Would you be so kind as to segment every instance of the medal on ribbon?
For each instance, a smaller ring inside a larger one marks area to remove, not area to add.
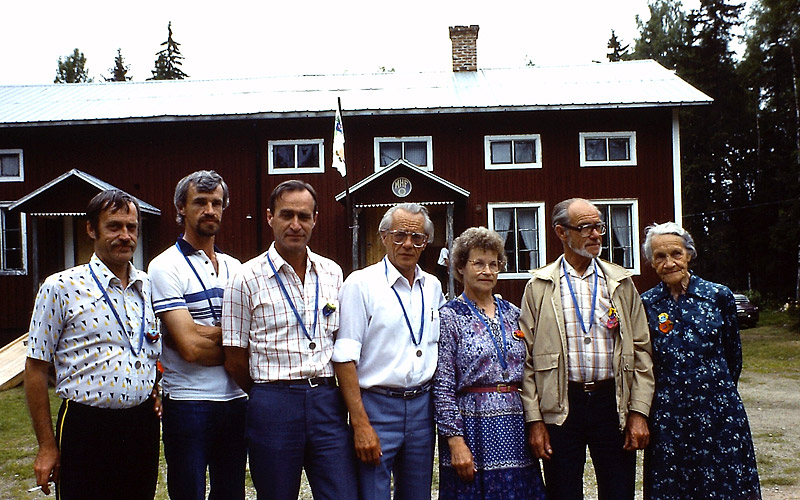
[[[512,336],[515,340],[519,341],[524,340],[524,332],[518,329],[512,332]]]
[[[336,311],[336,305],[331,302],[327,302],[322,311],[324,317],[328,317]]]

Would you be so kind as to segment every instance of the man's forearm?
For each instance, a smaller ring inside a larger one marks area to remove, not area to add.
[[[56,448],[56,442],[53,428],[48,388],[48,381],[49,363],[28,358],[26,362],[24,381],[27,402],[37,440],[40,448]]]
[[[224,364],[226,372],[230,375],[241,389],[248,393],[250,392],[253,382],[249,372],[249,354],[247,349],[238,347],[224,347],[224,353],[225,359]]]
[[[357,372],[354,361],[343,363],[333,363],[342,395],[350,415],[351,424],[355,427],[363,425],[369,425],[369,419],[363,405],[361,398],[361,390],[359,385]]]

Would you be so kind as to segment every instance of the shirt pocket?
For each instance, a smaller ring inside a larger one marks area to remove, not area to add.
[[[555,413],[560,412],[562,388],[560,387],[559,372],[560,353],[542,353],[533,355],[533,362],[534,378],[539,399],[540,412],[544,413]]]
[[[440,314],[438,309],[434,308],[429,308],[431,309],[424,311],[427,316],[425,319],[427,323],[429,319],[431,323],[430,328],[431,334],[430,343],[435,344],[439,342],[440,334]]]

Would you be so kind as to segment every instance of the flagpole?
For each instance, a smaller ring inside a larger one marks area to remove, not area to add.
[[[358,239],[358,227],[354,222],[352,201],[350,193],[350,189],[348,175],[344,176],[345,183],[346,205],[346,218],[348,226],[351,231],[351,240],[352,270],[358,269],[358,251],[356,247]],[[342,130],[343,128],[343,118],[342,113],[341,98],[337,96],[338,113],[342,121]],[[345,153],[345,158],[347,158]]]

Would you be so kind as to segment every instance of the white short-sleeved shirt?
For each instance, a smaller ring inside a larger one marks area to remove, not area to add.
[[[425,384],[433,378],[438,359],[439,319],[439,308],[445,303],[439,279],[423,271],[417,266],[412,286],[385,257],[380,262],[354,272],[345,280],[339,298],[341,310],[341,324],[334,349],[333,362],[356,362],[360,387],[365,388],[378,386],[407,389]],[[413,342],[403,310],[392,288],[397,291],[416,339],[420,338],[419,333],[420,323],[424,320],[422,337],[418,346]],[[422,355],[418,357],[416,352],[421,351]]]
[[[342,283],[342,272],[339,264],[307,250],[306,276],[302,282],[291,266],[280,256],[273,243],[265,253],[243,264],[226,288],[223,303],[222,329],[223,333],[223,346],[248,348],[250,377],[257,383],[334,376],[331,359],[335,331],[339,328],[338,294]],[[315,344],[314,349],[310,348],[311,341],[306,337],[269,264],[267,256],[271,258],[273,264]],[[315,309],[317,284],[319,282],[319,299]],[[317,327],[313,328],[316,309]]]
[[[219,272],[215,272],[213,264],[204,251],[196,249],[180,237],[176,243],[153,259],[147,269],[151,279],[154,311],[157,315],[172,310],[187,310],[196,324],[212,326],[221,318],[224,287],[241,265],[238,260],[215,249]],[[198,400],[225,401],[246,396],[221,365],[217,366],[206,366],[185,361],[178,351],[164,344],[161,361],[164,369],[162,383],[164,393],[177,400]],[[163,322],[162,335],[170,335]]]
[[[93,255],[89,263],[71,268],[48,277],[38,291],[30,323],[27,357],[54,363],[56,376],[56,392],[61,398],[96,407],[117,409],[134,407],[147,400],[155,384],[157,360],[161,350],[161,339],[151,342],[146,337],[156,332],[156,323],[151,301],[150,281],[146,274],[129,265],[129,285],[123,290],[120,281],[97,256]],[[90,265],[110,300],[110,306],[91,274]],[[110,307],[116,310],[124,329],[117,320]]]

